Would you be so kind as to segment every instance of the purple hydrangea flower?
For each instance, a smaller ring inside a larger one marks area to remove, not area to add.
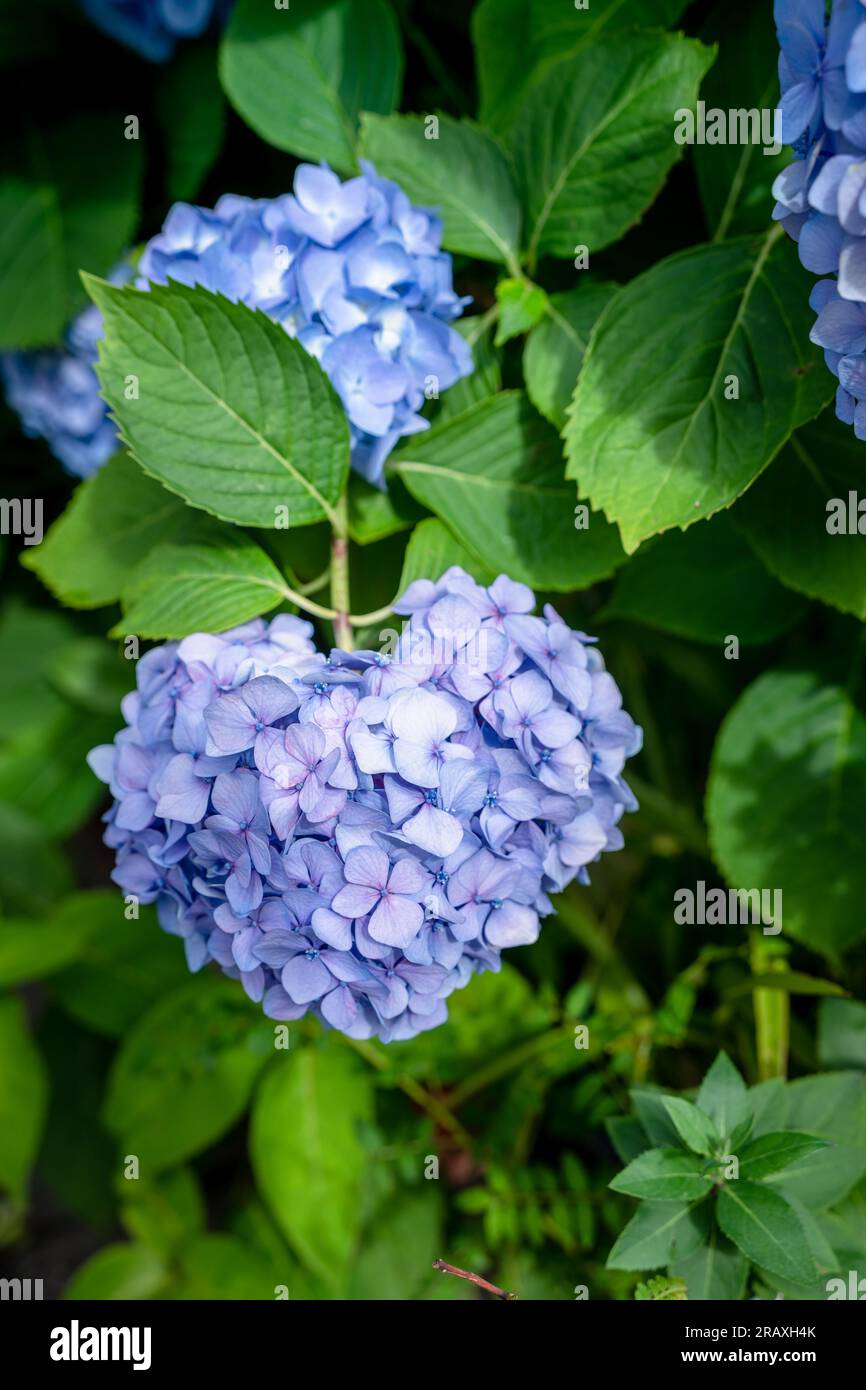
[[[183,938],[191,970],[215,962],[276,1020],[310,1014],[353,1037],[403,1041],[446,1020],[448,996],[481,971],[499,969],[502,950],[536,941],[553,892],[588,878],[588,865],[622,844],[619,817],[637,805],[622,775],[642,740],[592,639],[571,630],[550,606],[535,617],[532,591],[503,577],[485,589],[456,567],[439,579],[413,583],[396,606],[408,616],[396,655],[315,651],[311,625],[287,614],[218,634],[200,634],[150,650],[137,664],[137,689],[122,702],[127,724],[112,744],[92,751],[90,765],[113,791],[104,839],[117,852],[113,879],[126,892],[156,903],[162,928]],[[338,205],[334,221],[352,213]]]
[[[450,255],[441,251],[442,224],[431,210],[413,207],[396,184],[378,176],[372,166],[362,162],[363,174],[344,183],[326,166],[299,165],[292,194],[270,200],[225,195],[211,211],[179,203],[172,208],[161,231],[147,243],[139,261],[137,288],[173,281],[202,286],[268,314],[320,361],[348,413],[353,467],[379,486],[386,460],[399,439],[430,427],[421,407],[473,369],[470,348],[451,324],[469,301],[454,294]],[[117,445],[92,366],[103,325],[94,307],[73,325],[66,352],[12,354],[0,363],[7,392],[28,433],[44,436],[66,467],[82,476],[97,470]]]

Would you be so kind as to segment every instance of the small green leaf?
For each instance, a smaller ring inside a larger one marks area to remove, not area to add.
[[[702,1081],[697,1098],[697,1107],[711,1118],[722,1137],[729,1137],[745,1115],[747,1088],[740,1073],[725,1052],[721,1051],[717,1055]]]
[[[499,281],[496,287],[496,297],[500,312],[495,340],[495,346],[501,346],[514,337],[528,333],[544,316],[548,302],[546,293],[542,288],[523,278],[507,278]]]
[[[535,407],[561,432],[565,424],[567,409],[573,393],[594,324],[617,290],[617,286],[611,283],[589,281],[573,291],[550,295],[546,302],[546,313],[530,333],[524,348],[523,366],[527,392]]]
[[[135,1301],[152,1299],[164,1290],[169,1278],[169,1272],[161,1257],[146,1245],[136,1242],[107,1245],[88,1259],[73,1275],[63,1295],[66,1300],[108,1300]]]
[[[670,1270],[686,1281],[689,1300],[714,1300],[737,1301],[743,1298],[749,1266],[747,1259],[714,1228],[710,1232],[707,1243],[687,1257],[674,1260]]]
[[[619,1235],[609,1255],[606,1267],[610,1269],[639,1270],[659,1268],[690,1254],[706,1241],[707,1221],[704,1207],[666,1202],[658,1203],[642,1202],[628,1224]]]
[[[707,1156],[715,1152],[718,1148],[721,1138],[711,1118],[695,1105],[681,1097],[672,1096],[663,1098],[663,1105],[674,1125],[680,1138],[693,1153]]]
[[[652,1149],[640,1155],[608,1184],[613,1190],[645,1200],[656,1201],[692,1202],[707,1194],[712,1186],[712,1177],[704,1172],[704,1165],[698,1156],[686,1153],[679,1149]]]
[[[765,1178],[771,1174],[779,1172],[812,1153],[828,1147],[828,1141],[817,1137],[794,1132],[779,1132],[766,1134],[754,1140],[744,1148],[740,1157],[740,1177],[756,1180]]]

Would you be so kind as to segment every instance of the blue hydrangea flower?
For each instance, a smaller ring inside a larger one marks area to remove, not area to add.
[[[481,971],[499,969],[502,950],[536,941],[551,898],[573,880],[588,881],[588,865],[623,843],[618,820],[637,805],[622,775],[642,740],[592,639],[569,628],[549,605],[535,617],[532,591],[502,576],[485,589],[454,567],[437,582],[416,580],[395,607],[408,618],[393,652],[316,652],[310,624],[286,614],[217,635],[199,634],[153,649],[137,663],[137,689],[122,702],[126,726],[111,745],[93,749],[89,763],[114,794],[104,839],[116,852],[115,883],[144,902],[156,902],[161,927],[183,939],[192,971],[214,961],[276,1020],[309,1015],[356,1038],[406,1039],[446,1021],[448,996]]]
[[[85,12],[97,27],[152,62],[164,62],[172,56],[178,39],[194,38],[204,33],[214,18],[224,19],[231,7],[231,0],[81,0]]]
[[[327,166],[298,166],[293,193],[270,201],[225,195],[211,211],[180,203],[171,209],[161,232],[148,242],[139,261],[137,288],[174,281],[204,287],[267,313],[319,360],[345,407],[349,419],[352,466],[380,487],[385,461],[399,439],[430,427],[421,407],[472,370],[471,351],[451,324],[469,301],[454,294],[450,255],[441,251],[441,221],[429,210],[413,207],[400,189],[364,163],[362,175],[342,183]],[[15,356],[3,377],[17,384],[14,403],[30,433],[45,434],[58,456],[75,472],[93,472],[113,450],[114,437],[90,367],[101,326],[98,314],[89,319],[91,338],[86,357],[70,344],[78,365],[73,370],[64,354]],[[65,377],[73,376],[79,394],[73,396]]]
[[[866,438],[866,414],[859,403],[866,400],[866,358],[857,329],[861,317],[855,308],[866,301],[866,0],[834,0],[828,17],[824,0],[775,0],[775,14],[780,45],[783,138],[792,144],[797,158],[775,181],[773,192],[777,200],[773,216],[797,242],[801,263],[816,275],[837,277],[817,284],[811,302],[820,314],[811,338],[825,348],[827,366],[841,380],[836,403],[838,418],[854,426],[857,437]]]

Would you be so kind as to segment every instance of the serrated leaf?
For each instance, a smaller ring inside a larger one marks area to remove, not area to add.
[[[438,114],[438,136],[433,139],[425,137],[427,117],[422,115],[380,116],[365,114],[362,120],[361,153],[375,165],[377,172],[396,181],[414,203],[435,206],[443,220],[443,245],[449,250],[507,265],[519,275],[520,203],[508,157],[493,136],[477,125]]]
[[[594,0],[582,9],[558,0],[484,0],[473,10],[472,25],[481,94],[481,120],[498,131],[510,126],[532,81],[570,50],[632,27],[652,28],[673,24],[685,8],[688,0],[643,0],[638,21],[630,0]]]
[[[701,78],[713,60],[714,50],[678,35],[632,33],[587,44],[546,70],[530,89],[508,138],[525,212],[525,242],[530,273],[542,254],[574,257],[576,245],[586,245],[593,254],[619,239],[651,203],[683,149],[673,139],[672,117],[676,109],[694,106]]]
[[[661,262],[623,288],[603,313],[582,367],[565,432],[568,471],[594,506],[618,524],[629,553],[650,536],[677,526],[683,529],[731,504],[770,462],[793,430],[817,414],[830,398],[834,384],[807,339],[813,318],[808,306],[808,282],[791,246],[782,244],[776,227],[761,242],[745,239],[688,249]],[[725,398],[736,377],[738,398]]]
[[[319,364],[266,315],[199,288],[153,286],[147,291],[115,288],[85,276],[92,297],[104,315],[105,327],[97,369],[105,396],[124,441],[145,470],[195,506],[241,525],[272,527],[281,507],[287,507],[290,526],[303,525],[334,515],[333,507],[345,483],[349,460],[348,425],[343,407]],[[138,399],[128,399],[125,384],[130,375],[137,377]]]
[[[457,537],[485,566],[536,587],[564,591],[585,586],[610,574],[624,558],[615,533],[598,515],[591,515],[586,529],[575,530],[576,497],[562,477],[557,438],[520,392],[504,392],[423,435],[417,435],[393,454],[389,465],[415,497],[437,514]]]
[[[381,0],[364,0],[363,7],[349,0],[298,0],[284,8],[254,0],[238,0],[223,38],[220,53],[220,76],[227,96],[242,118],[265,140],[304,159],[324,160],[344,173],[355,169],[357,124],[360,111],[389,113],[398,102],[403,64],[399,33],[391,8]]]
[[[159,545],[134,572],[123,596],[124,615],[111,634],[120,637],[132,632],[143,638],[180,638],[199,631],[220,632],[267,612],[288,597],[286,584],[270,557],[250,539],[227,528],[219,543],[204,545]]]
[[[711,1118],[722,1138],[729,1137],[735,1128],[743,1119],[746,1108],[747,1089],[741,1074],[724,1051],[719,1051],[703,1079],[697,1097],[697,1107]]]
[[[848,691],[809,671],[771,671],[758,678],[741,696],[723,724],[713,753],[706,809],[714,858],[731,885],[779,890],[783,895],[783,931],[832,960],[863,936],[866,924],[850,907],[866,890],[866,859],[844,849],[845,826],[858,824],[866,790],[866,721]]]
[[[726,1185],[720,1190],[716,1207],[719,1226],[727,1237],[753,1262],[797,1283],[807,1284],[816,1276],[816,1267],[802,1223],[796,1211],[778,1192],[763,1184],[741,1179]]]
[[[574,290],[548,296],[546,313],[530,333],[524,348],[523,366],[527,392],[535,407],[560,431],[565,426],[567,407],[572,397],[594,323],[618,289],[615,284],[589,281]]]
[[[334,1040],[288,1052],[266,1075],[256,1097],[250,1132],[250,1153],[257,1184],[283,1234],[312,1271],[320,1275],[336,1292],[343,1286],[358,1229],[360,1188],[364,1172],[364,1154],[358,1136],[358,1125],[370,1119],[372,1104],[371,1073]]]
[[[712,1177],[704,1173],[704,1165],[700,1157],[685,1152],[681,1149],[651,1149],[636,1158],[610,1182],[609,1186],[616,1191],[645,1200],[656,1201],[692,1202],[706,1195],[712,1187]]]

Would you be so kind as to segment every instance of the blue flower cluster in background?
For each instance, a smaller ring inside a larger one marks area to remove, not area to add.
[[[364,163],[362,174],[343,183],[327,166],[300,165],[295,174],[294,193],[266,201],[226,194],[212,211],[178,203],[172,208],[161,231],[147,244],[139,261],[137,287],[172,281],[204,287],[266,313],[318,359],[344,403],[350,423],[352,465],[371,481],[380,484],[385,461],[399,438],[429,427],[421,406],[473,370],[468,344],[450,325],[468,303],[453,291],[451,256],[441,250],[441,222],[432,212],[413,206],[398,186]],[[82,476],[94,472],[117,446],[91,365],[102,324],[90,309],[72,326],[67,350],[7,355],[1,365],[7,394],[29,434],[44,435],[67,469]]]
[[[816,275],[836,277],[818,281],[809,301],[819,315],[810,337],[824,349],[827,365],[839,381],[835,411],[842,421],[853,426],[858,439],[866,438],[866,146],[866,0],[834,0],[828,18],[825,0],[775,0],[774,10],[780,47],[782,140],[793,147],[797,158],[776,180],[773,191],[777,201],[774,215],[798,243],[802,264]]]
[[[114,881],[143,902],[156,902],[162,928],[183,938],[191,970],[215,961],[276,1019],[297,1019],[309,1012],[354,1038],[406,1039],[447,1019],[446,998],[482,970],[498,970],[502,949],[535,942],[552,893],[587,875],[586,865],[623,844],[618,819],[637,804],[622,777],[625,760],[638,751],[642,740],[592,639],[569,629],[549,605],[536,617],[532,590],[501,575],[487,590],[454,567],[438,581],[415,581],[394,608],[408,618],[393,652],[316,652],[310,624],[286,614],[217,635],[200,634],[149,651],[137,664],[137,688],[123,703],[127,727],[90,756],[91,765],[115,795],[104,839],[117,853]]]
[[[165,62],[173,55],[177,40],[199,37],[205,32],[214,18],[224,20],[231,7],[232,0],[82,0],[83,9],[96,26],[150,61]]]

